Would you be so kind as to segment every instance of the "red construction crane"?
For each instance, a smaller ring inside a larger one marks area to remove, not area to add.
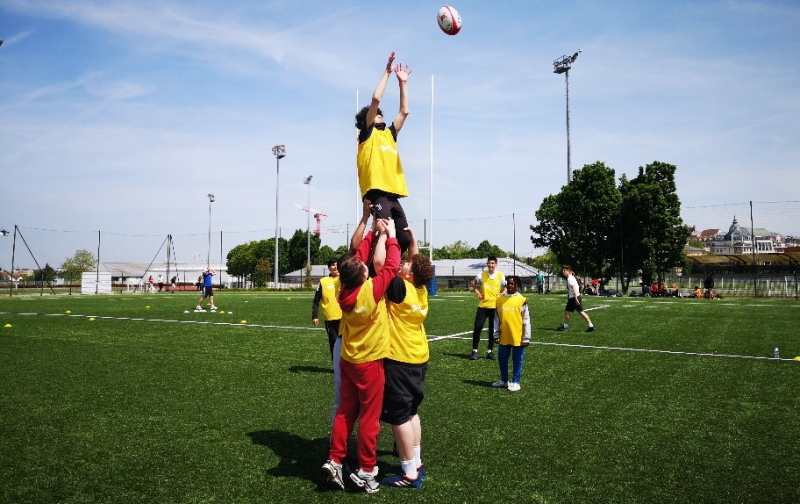
[[[328,214],[312,208],[303,205],[295,204],[296,207],[304,211],[312,214],[316,222],[316,228],[313,234],[320,235],[321,233],[321,222],[323,219],[328,217]]]

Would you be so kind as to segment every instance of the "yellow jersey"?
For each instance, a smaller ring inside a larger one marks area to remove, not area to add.
[[[387,127],[381,130],[373,126],[370,136],[358,145],[357,161],[358,177],[362,198],[370,189],[376,189],[402,197],[408,196],[408,191],[403,169],[392,132],[393,128]]]
[[[401,303],[387,302],[389,321],[390,346],[388,358],[400,362],[412,364],[422,364],[429,361],[429,349],[425,329],[423,324],[428,312],[428,295],[427,290],[424,286],[416,288],[406,280],[399,278],[393,281],[401,280],[405,285],[406,296]]]

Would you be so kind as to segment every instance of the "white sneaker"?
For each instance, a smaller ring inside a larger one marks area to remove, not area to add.
[[[373,474],[366,472],[360,469],[356,472],[350,474],[351,480],[358,486],[363,488],[368,493],[374,493],[378,492],[380,486],[378,482],[375,478],[377,475],[377,469],[376,467]]]
[[[520,384],[515,382],[509,382],[508,385],[508,390],[511,392],[515,392],[520,390],[521,388]]]
[[[197,312],[205,312],[206,310],[199,306],[197,306],[194,311]]]
[[[328,481],[337,485],[340,489],[344,490],[345,488],[343,480],[343,474],[342,465],[335,462],[329,459],[325,463],[322,467],[323,471],[326,476]]]
[[[497,388],[505,388],[508,386],[507,382],[500,380],[501,381],[497,381],[491,384],[492,387]]]
[[[217,307],[212,305],[210,308],[211,311],[213,312],[217,311]]]

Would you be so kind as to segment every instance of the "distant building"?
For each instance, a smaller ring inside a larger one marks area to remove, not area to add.
[[[767,254],[783,252],[786,246],[786,241],[783,236],[763,228],[754,228],[752,231],[746,227],[740,226],[735,216],[728,231],[724,234],[718,230],[708,244],[708,248],[711,253],[718,255]],[[702,236],[707,232],[703,231]]]

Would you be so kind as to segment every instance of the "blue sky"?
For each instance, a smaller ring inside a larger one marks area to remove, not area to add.
[[[520,215],[524,228],[545,196],[559,191],[566,180],[565,85],[563,75],[553,74],[552,60],[583,49],[570,74],[572,169],[600,160],[632,178],[643,165],[656,160],[677,165],[677,189],[683,206],[800,200],[800,5],[795,1],[496,1],[465,0],[456,4],[465,25],[457,36],[445,36],[435,24],[439,5],[431,2],[176,0],[2,0],[0,12],[0,164],[4,189],[0,203],[0,227],[152,234],[204,234],[209,226],[206,193],[213,192],[212,230],[251,231],[266,238],[274,234],[276,168],[271,146],[284,143],[288,156],[281,161],[279,214],[284,236],[306,226],[306,214],[294,206],[308,201],[304,178],[312,174],[311,206],[330,214],[323,224],[323,244],[343,245],[346,225],[356,221],[355,135],[352,118],[358,103],[366,105],[391,50],[413,69],[409,84],[411,113],[398,140],[411,193],[403,205],[418,231],[430,213],[430,170],[433,157],[434,246],[462,239],[475,246],[493,216]],[[392,77],[381,105],[391,118],[398,107],[397,84]],[[694,223],[700,227],[728,227],[732,216],[723,211],[721,217]],[[10,252],[9,239],[0,239],[1,266]],[[431,81],[434,85],[433,156],[431,152]],[[492,241],[508,247],[506,238],[489,234]],[[478,220],[460,225],[464,216]]]

